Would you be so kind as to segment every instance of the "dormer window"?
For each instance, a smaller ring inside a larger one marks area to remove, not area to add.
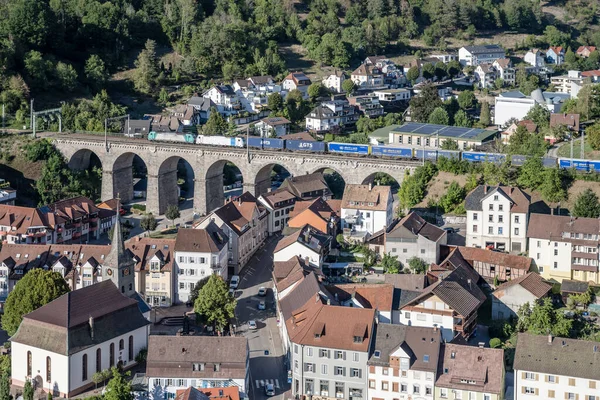
[[[321,336],[321,334],[319,333],[315,333],[314,336],[316,339],[320,338]]]
[[[359,336],[355,336],[353,337],[354,339],[354,343],[362,343],[363,341],[363,337]]]
[[[193,371],[204,371],[205,364],[203,363],[194,363],[193,366]]]
[[[375,350],[374,355],[375,358],[380,358],[381,353],[380,350]]]
[[[451,359],[455,359],[456,353],[455,352],[451,352]]]
[[[428,363],[429,361],[429,357],[430,359],[429,355],[424,355],[423,358],[423,362],[424,362]]]

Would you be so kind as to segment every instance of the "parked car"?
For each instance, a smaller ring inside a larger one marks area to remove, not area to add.
[[[266,385],[265,386],[265,395],[268,396],[273,396],[275,395],[275,391],[274,386],[273,384],[268,384]]]
[[[266,288],[264,287],[260,287],[258,291],[258,295],[263,297],[266,296]]]
[[[230,288],[233,289],[237,289],[239,284],[239,276],[235,275],[233,275],[230,281]]]
[[[249,330],[256,330],[257,328],[256,322],[254,320],[250,320],[248,323],[248,326]]]
[[[266,302],[263,300],[258,303],[258,310],[265,310],[266,308]]]

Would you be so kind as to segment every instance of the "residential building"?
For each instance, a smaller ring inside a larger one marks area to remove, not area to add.
[[[177,267],[176,284],[176,293],[175,298],[177,302],[186,302],[190,301],[192,291],[198,281],[211,275],[217,275],[226,280],[228,279],[228,256],[227,252],[228,244],[228,236],[214,223],[210,223],[202,229],[180,229],[175,244],[175,258]]]
[[[290,124],[291,124],[289,120],[283,117],[266,117],[261,120],[255,124],[254,129],[259,133],[261,137],[280,137],[287,134],[289,132]]]
[[[377,55],[373,56],[369,56],[364,59],[363,64],[370,65],[376,65],[382,61],[384,60],[388,60],[386,56],[380,56]]]
[[[175,118],[179,121],[182,126],[191,126],[196,125],[200,123],[200,116],[198,110],[194,107],[190,105],[186,104],[179,104],[169,109],[170,116]]]
[[[527,247],[527,230],[529,219],[530,196],[518,188],[505,186],[492,187],[487,185],[480,185],[468,194],[465,200],[465,207],[467,214],[466,246],[493,249],[510,252],[519,253],[526,251]]]
[[[292,396],[317,396],[357,400],[367,398],[366,375],[366,365],[369,358],[369,350],[374,334],[375,310],[359,308],[324,305],[318,293],[294,311],[291,317],[285,321],[291,345]]]
[[[385,284],[377,283],[373,284],[365,283],[350,283],[346,284],[326,285],[326,291],[333,295],[333,299],[338,306],[351,307],[376,310],[376,321],[380,324],[392,324],[392,308],[394,292],[394,286],[390,284]]]
[[[458,55],[453,53],[434,53],[429,56],[431,57],[436,58],[440,61],[446,64],[452,61],[458,60]]]
[[[537,133],[537,125],[531,120],[522,120],[517,123],[513,123],[501,133],[501,139],[504,144],[510,144],[510,139],[516,132],[520,125],[521,126],[525,127],[529,133]]]
[[[560,287],[560,293],[564,304],[567,304],[569,297],[573,295],[579,296],[589,291],[589,284],[588,282],[569,280],[562,280]]]
[[[139,236],[126,242],[126,247],[133,256],[135,263],[135,285],[136,291],[142,295],[147,303],[153,307],[168,307],[174,304],[175,300],[175,290],[174,290],[176,271],[176,266],[174,260],[175,239],[161,239]]]
[[[409,101],[411,97],[411,92],[409,89],[399,88],[397,89],[382,89],[374,91],[373,94],[375,96],[379,99],[380,102],[390,102],[405,101]]]
[[[586,84],[589,80],[592,83],[597,83],[600,79],[600,70],[590,70],[586,71],[582,71],[580,75],[584,78],[589,78],[584,81]]]
[[[318,172],[314,172],[316,173],[287,177],[279,188],[288,190],[296,197],[303,200],[308,200],[320,197],[326,200],[332,198],[332,193],[328,186],[322,173]]]
[[[504,350],[445,343],[442,347],[440,358],[441,360],[438,377],[435,383],[435,399],[494,400],[503,400],[505,395],[505,383]]]
[[[0,240],[4,243],[27,244],[40,244],[53,243],[54,234],[50,229],[45,215],[39,209],[10,205],[0,204]]]
[[[308,98],[308,88],[312,82],[304,73],[300,72],[292,72],[282,81],[282,85],[283,89],[289,92],[296,89],[302,92],[304,98]]]
[[[343,82],[347,79],[344,71],[338,70],[336,69],[330,74],[324,77],[321,83],[332,92],[337,93],[343,93],[344,91],[342,86]]]
[[[222,114],[226,116],[239,113],[242,109],[242,105],[238,96],[231,85],[216,85],[202,94],[203,97],[211,100],[215,105],[217,110]]]
[[[494,88],[495,82],[500,76],[499,72],[496,69],[491,63],[480,63],[475,69],[474,74],[476,78],[478,86],[481,88]]]
[[[498,73],[498,77],[502,80],[505,85],[512,86],[516,83],[516,73],[511,61],[509,58],[502,58],[494,61],[492,65]]]
[[[492,319],[497,320],[516,318],[519,310],[524,304],[535,304],[542,298],[548,296],[551,292],[552,286],[544,281],[539,274],[533,272],[530,272],[518,278],[509,281],[497,287],[492,294]]]
[[[546,63],[545,60],[547,55],[540,49],[535,48],[530,50],[526,53],[524,57],[524,61],[534,67],[538,68],[545,67]]]
[[[553,64],[560,65],[565,62],[564,61],[565,51],[563,47],[561,46],[550,46],[548,50],[546,52],[546,62],[550,64]]]
[[[33,386],[50,392],[55,397],[71,398],[76,395],[94,387],[93,374],[115,366],[128,369],[136,365],[136,358],[140,351],[148,347],[148,320],[142,315],[136,301],[122,294],[112,281],[108,280],[101,283],[70,292],[24,316],[17,332],[11,339],[11,374],[13,386],[23,387],[26,381],[34,381]]]
[[[362,64],[354,70],[351,74],[351,79],[354,83],[357,90],[382,88],[384,85],[384,78],[383,73],[380,66],[376,64]]]
[[[428,327],[436,327],[440,329],[444,340],[450,342],[457,336],[463,339],[468,339],[476,328],[477,322],[478,309],[486,299],[485,295],[477,285],[476,280],[472,278],[473,274],[466,268],[461,266],[452,271],[446,271],[438,275],[438,281],[428,286],[416,296],[401,306],[399,314],[399,321],[392,321],[404,325]]]
[[[268,233],[271,234],[283,230],[287,224],[290,217],[290,213],[294,208],[297,199],[295,195],[285,188],[280,188],[277,189],[268,193],[262,194],[259,196],[258,201],[261,202],[268,211]]]
[[[580,132],[580,114],[575,114],[558,113],[550,115],[550,127],[554,128],[561,127],[570,135],[572,134],[576,134]],[[554,137],[546,137],[544,138],[552,143],[557,139]]]
[[[173,336],[151,335],[148,340],[148,351],[146,365],[146,377],[148,381],[148,393],[158,392],[164,394],[165,398],[174,398],[178,390],[186,389],[190,387],[211,388],[226,388],[236,386],[239,390],[241,397],[247,397],[250,387],[249,364],[249,350],[247,338],[231,336]]]
[[[289,260],[283,261],[274,261],[273,266],[272,277],[274,285],[273,289],[275,298],[280,301],[293,291],[294,288],[304,280],[311,272],[320,276],[320,270],[314,268],[307,264],[304,259],[298,256],[292,256]],[[305,303],[308,299],[308,297],[299,303]]]
[[[384,324],[378,323],[376,329],[373,350],[367,363],[368,367],[368,400],[391,400],[400,398],[433,399],[441,342],[440,330],[436,328]]]
[[[297,201],[292,212],[289,215],[289,220],[286,225],[292,228],[300,228],[307,224],[320,231],[328,234],[334,237],[338,234],[340,228],[341,200],[324,200],[320,197],[313,200],[301,201]]]
[[[148,119],[142,119],[138,120],[128,119],[126,124],[124,126],[124,131],[125,136],[130,137],[147,138],[148,133],[150,132],[151,126],[151,121]]]
[[[389,186],[346,184],[342,200],[341,211],[342,227],[344,231],[344,235],[354,237],[363,241],[370,235],[386,227],[391,225],[393,218],[393,197]]]
[[[320,268],[322,267],[324,260],[329,253],[331,246],[332,236],[319,231],[309,225],[305,226],[293,233],[283,238],[279,242],[274,250],[273,257],[273,261],[286,261],[297,255],[305,261],[305,264]]]
[[[566,75],[555,76],[551,77],[551,84],[555,87],[555,91],[562,93],[566,93],[571,95],[571,97],[576,98],[579,91],[583,85],[586,77],[584,77],[582,72],[575,70],[569,70]]]
[[[376,117],[384,115],[385,113],[383,106],[379,103],[379,98],[371,95],[357,96],[349,97],[348,100],[350,104],[356,107],[361,114],[370,117]]]
[[[268,111],[268,98],[271,94],[276,93],[280,94],[284,99],[287,95],[287,91],[284,90],[280,84],[276,84],[271,76],[267,75],[268,76],[256,76],[245,79],[234,81],[232,86],[240,101],[243,109],[249,113],[257,113],[261,116],[264,116]]]
[[[458,59],[462,66],[476,66],[482,63],[493,63],[495,60],[505,58],[505,51],[500,45],[477,45],[475,46],[468,46],[460,48],[458,54]]]
[[[151,114],[145,114],[143,118],[151,120],[151,132],[164,133],[173,133],[182,134],[184,125],[178,118],[173,115]]]
[[[281,139],[288,140],[298,140],[309,141],[313,142],[317,140],[308,132],[306,131],[302,132],[294,133],[290,133],[282,137],[281,138]]]
[[[566,399],[597,400],[600,395],[600,359],[598,355],[600,348],[597,342],[525,333],[518,333],[514,362],[514,400],[539,399]]]
[[[379,129],[373,132],[372,135],[383,134],[387,133],[389,137],[389,144],[396,144],[413,146],[418,147],[439,147],[444,141],[449,139],[457,142],[459,149],[463,150],[481,145],[488,142],[495,140],[498,135],[498,131],[494,130],[489,130],[469,128],[464,128],[441,125],[437,125],[413,122],[409,122],[402,125],[393,125]]]
[[[440,246],[447,244],[447,232],[426,221],[415,212],[411,212],[397,223],[389,232],[385,234],[385,253],[396,257],[402,264],[406,266],[410,258],[417,257],[423,260],[429,265],[440,261]]]
[[[10,187],[10,183],[5,181],[4,179],[0,179],[0,205],[10,205],[14,206],[17,195],[17,190]]]
[[[194,94],[187,102],[187,104],[195,109],[197,113],[200,122],[206,122],[210,116],[210,111],[212,107],[216,108],[216,104],[209,98],[200,96],[198,94]]]
[[[262,204],[249,192],[245,192],[236,199],[229,202],[210,213],[206,218],[196,225],[196,229],[205,229],[212,221],[224,232],[227,237],[228,267],[227,276],[237,275],[264,241],[268,235],[268,212]]]
[[[596,47],[594,46],[581,46],[576,50],[575,54],[580,57],[584,58],[588,58],[592,52],[596,51]]]
[[[578,218],[565,216],[538,214],[532,214],[527,234],[529,245],[529,256],[534,259],[540,274],[546,279],[553,279],[559,282],[566,280],[590,281],[599,284],[600,280],[598,272],[599,264],[598,250],[600,245],[600,236],[598,231],[599,221],[594,218]]]
[[[335,131],[339,131],[346,125],[353,124],[358,120],[359,116],[355,109],[355,107],[345,100],[334,100],[324,102],[316,107],[305,117],[306,129],[311,132],[321,133],[334,130]]]
[[[240,400],[239,389],[236,385],[235,386],[227,387],[211,389],[204,389],[200,390],[194,387],[190,387],[176,391],[175,400]]]

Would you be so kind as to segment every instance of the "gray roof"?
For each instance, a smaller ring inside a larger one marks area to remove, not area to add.
[[[121,269],[122,266],[130,265],[134,264],[131,253],[125,249],[121,227],[120,217],[117,216],[113,231],[113,236],[111,240],[111,247],[110,251],[103,261],[103,265]]]
[[[228,241],[227,235],[212,221],[202,229],[179,229],[175,245],[175,251],[210,253],[219,253],[223,247],[227,245]]]
[[[422,291],[417,290],[413,290],[394,288],[392,306],[392,310],[399,310],[407,304],[422,294]],[[405,273],[401,275],[406,275]]]
[[[509,92],[504,92],[500,94],[501,97],[512,98],[524,98],[526,97],[522,92],[518,91],[507,91]]]
[[[571,280],[562,280],[561,285],[561,292],[574,293],[584,293],[588,290],[589,284],[586,282]]]
[[[403,289],[419,291],[424,289],[427,285],[427,276],[424,274],[385,274],[384,279],[385,283],[392,284],[395,288],[399,289]]]
[[[512,201],[511,212],[524,213],[528,213],[530,204],[530,196],[517,187],[499,186],[479,185],[468,194],[465,199],[465,209],[471,211],[482,211],[482,200],[493,193],[496,192],[503,195]]]
[[[193,96],[188,100],[187,104],[196,108],[203,111],[208,111],[211,107],[215,106],[215,105],[210,98],[208,98],[197,96]]]
[[[66,294],[28,314],[26,314],[16,334],[10,340],[64,355],[69,355],[112,339],[126,334],[149,324],[140,311],[136,301],[121,294],[112,281],[108,280]],[[90,326],[90,317],[93,322],[93,335]]]
[[[595,380],[600,380],[600,343],[589,341],[539,335],[535,335],[527,333],[518,333],[514,363],[514,370],[527,371],[556,375],[560,375]]]
[[[222,85],[216,86],[216,89],[222,93],[228,95],[233,96],[235,95],[235,91],[233,90],[232,86],[227,84],[228,85]]]
[[[503,52],[504,54],[504,50],[501,46],[493,44],[495,45],[483,45],[465,46],[464,48],[472,54],[481,54],[493,52]]]
[[[150,130],[151,124],[151,120],[149,119],[135,120],[133,119],[128,121],[128,133],[145,133],[147,134]],[[127,127],[127,125],[124,126]]]
[[[303,306],[307,301],[318,293],[320,289],[318,281],[315,274],[311,272],[286,296],[280,300],[280,308],[285,322],[293,315],[293,311]]]
[[[437,242],[440,238],[446,234],[444,230],[439,228],[434,225],[427,222],[415,212],[412,212],[406,216],[389,232],[387,237],[392,238],[399,236],[401,237],[406,235],[415,236],[420,235],[431,241]]]
[[[441,330],[427,327],[419,327],[389,324],[378,324],[376,327],[375,339],[372,345],[371,357],[368,362],[369,365],[389,366],[390,357],[400,346],[410,357],[410,369],[415,370],[433,372],[437,370],[441,339]],[[375,351],[379,351],[379,357],[375,357]]]

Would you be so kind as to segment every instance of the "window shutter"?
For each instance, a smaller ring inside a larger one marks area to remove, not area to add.
[[[345,350],[342,354],[343,361],[344,360],[346,360],[346,354]]]
[[[559,382],[559,377],[557,376],[555,376],[555,383],[558,384]]]
[[[539,380],[539,374],[534,374],[534,380],[537,381]]]
[[[375,372],[375,367],[373,366],[369,366],[369,373],[370,373],[374,374]]]
[[[521,388],[521,393],[524,394],[525,394],[525,388],[523,385]]]
[[[568,393],[565,392],[564,395],[564,399],[567,400],[568,398]]]
[[[544,376],[544,381],[547,382],[549,382],[549,376],[547,375]]]
[[[575,400],[579,400],[579,394],[576,394],[575,396]]]
[[[537,397],[539,393],[539,389],[537,388],[535,388],[535,394]]]
[[[526,372],[522,372],[521,375],[521,379],[525,379],[526,374],[524,373]]]

